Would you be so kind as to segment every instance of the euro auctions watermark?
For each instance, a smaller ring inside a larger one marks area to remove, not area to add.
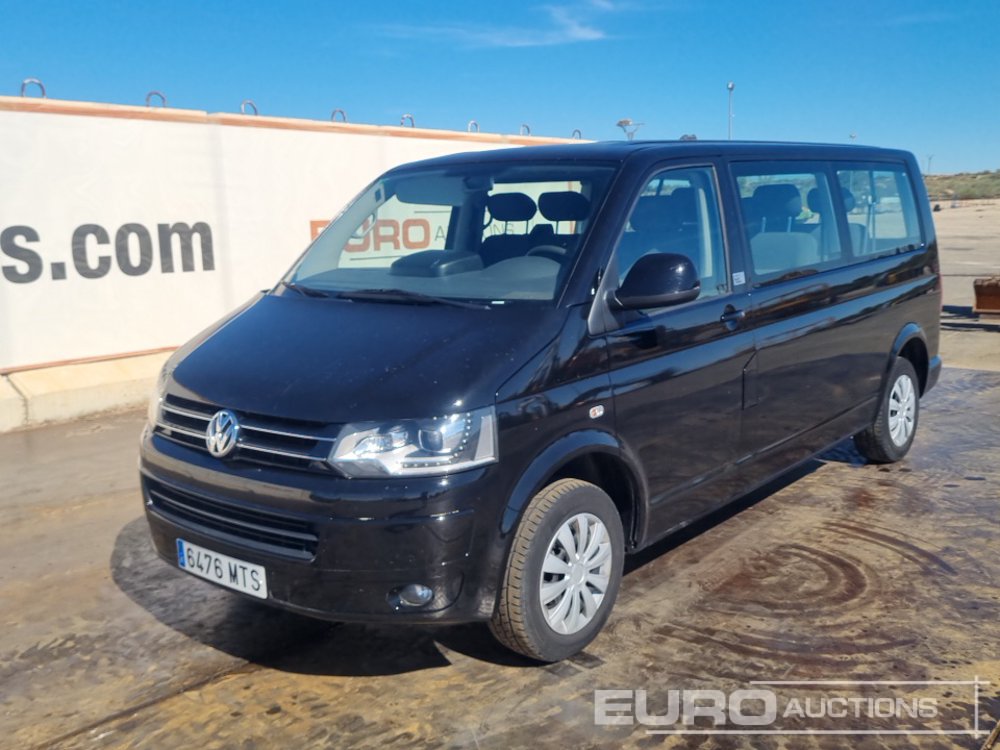
[[[863,680],[751,680],[746,687],[732,690],[712,689],[598,689],[594,691],[594,723],[600,726],[643,726],[648,734],[713,735],[958,735],[981,736],[979,706],[981,690],[990,684],[976,677],[970,680],[947,681]],[[955,720],[943,721],[943,710],[950,699],[973,705],[966,727],[956,727]]]

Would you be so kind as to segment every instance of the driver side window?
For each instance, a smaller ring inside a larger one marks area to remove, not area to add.
[[[719,206],[713,168],[698,167],[667,170],[656,175],[647,183],[633,209],[617,250],[619,287],[636,260],[649,253],[673,253],[687,256],[696,267],[701,283],[699,299],[720,295],[728,290],[726,260],[720,220]]]

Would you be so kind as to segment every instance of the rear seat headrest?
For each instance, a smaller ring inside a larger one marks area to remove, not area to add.
[[[674,200],[670,195],[640,197],[630,217],[629,221],[633,229],[639,232],[670,231],[677,227],[676,215],[673,204]]]
[[[532,227],[529,235],[534,245],[545,244],[553,244],[555,235],[553,225],[540,223]]]
[[[549,192],[539,195],[538,207],[543,216],[550,221],[579,221],[588,217],[590,209],[590,202],[583,194],[573,191],[564,191],[560,192]]]
[[[856,200],[852,192],[847,187],[842,187],[842,197],[846,213],[853,211],[856,206]]]
[[[537,211],[536,205],[532,198],[523,193],[498,193],[488,196],[487,201],[487,208],[494,219],[501,221],[527,221],[534,217]]]
[[[806,202],[808,209],[814,213],[822,214],[823,201],[821,191],[817,188],[813,188],[808,191]]]
[[[795,218],[802,212],[802,200],[800,192],[795,185],[788,183],[776,184],[760,185],[754,190],[753,197],[758,214],[767,217]]]
[[[698,218],[698,195],[694,187],[678,187],[670,195],[675,204],[674,211],[678,214],[680,223],[689,222],[697,222]]]
[[[816,213],[821,213],[820,209],[823,203],[821,193],[819,188],[812,188],[807,195],[807,205],[810,210]],[[849,189],[842,187],[841,189],[842,197],[846,213],[850,213],[856,206],[856,201],[852,193]]]

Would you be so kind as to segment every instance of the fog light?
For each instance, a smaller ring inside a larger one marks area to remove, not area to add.
[[[420,584],[408,584],[401,589],[399,593],[399,599],[400,603],[406,606],[417,607],[425,605],[430,602],[433,596],[433,590],[427,586]]]

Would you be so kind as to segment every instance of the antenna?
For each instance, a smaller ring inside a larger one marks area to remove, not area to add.
[[[623,118],[616,123],[617,126],[621,128],[624,132],[628,141],[633,141],[636,131],[645,123],[636,123],[629,118]]]
[[[727,82],[728,100],[728,116],[727,120],[728,126],[728,140],[733,140],[733,100],[735,87],[735,83],[732,81]]]

